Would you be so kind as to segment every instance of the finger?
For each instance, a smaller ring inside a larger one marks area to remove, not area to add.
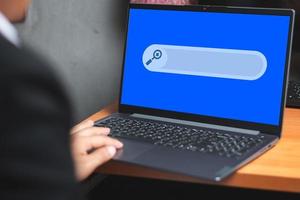
[[[87,160],[88,158],[88,163],[89,163],[87,167],[89,168],[88,171],[92,172],[98,167],[101,165],[102,165],[108,161],[113,158],[116,153],[116,148],[113,146],[107,146],[96,150],[92,153],[88,155]]]
[[[100,136],[82,137],[76,138],[78,143],[78,150],[82,152],[86,152],[92,149],[97,149],[106,146],[113,146],[118,149],[123,147],[123,144],[119,141],[115,139],[105,136],[102,135]]]
[[[109,128],[97,127],[89,127],[91,128],[86,128],[79,131],[73,134],[73,135],[80,136],[89,136],[104,135],[108,135],[110,133],[110,129]]]
[[[94,125],[94,121],[90,120],[85,120],[87,121],[84,121],[73,127],[71,131],[71,134],[73,134],[81,130],[86,128],[93,127]]]

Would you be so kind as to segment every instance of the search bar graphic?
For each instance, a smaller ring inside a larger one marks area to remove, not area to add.
[[[267,67],[267,59],[261,52],[257,51],[245,50],[232,49],[210,48],[198,47],[180,46],[168,45],[152,44],[144,52],[142,60],[145,68],[152,72],[168,73],[175,74],[189,75],[210,77],[245,80],[256,80],[262,77],[266,71]]]

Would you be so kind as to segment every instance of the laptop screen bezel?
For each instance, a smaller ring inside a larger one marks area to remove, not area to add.
[[[279,137],[281,136],[283,119],[284,110],[286,101],[287,81],[291,56],[291,51],[293,28],[295,15],[295,11],[291,9],[275,9],[257,8],[253,8],[222,6],[202,6],[198,5],[194,6],[186,6],[164,5],[140,4],[129,4],[128,11],[127,27],[126,29],[124,50],[123,63],[121,78],[119,101],[119,105],[118,110],[121,113],[131,114],[136,113],[155,116],[178,119],[198,122],[218,125],[225,126],[247,129],[259,131],[263,133],[274,135]],[[122,93],[126,55],[127,43],[128,27],[130,16],[130,9],[144,9],[167,10],[187,11],[204,12],[232,13],[245,14],[275,15],[280,16],[290,16],[290,27],[286,55],[286,61],[284,73],[284,77],[282,90],[282,98],[281,103],[279,125],[273,125],[236,120],[193,114],[162,110],[137,106],[122,104]]]

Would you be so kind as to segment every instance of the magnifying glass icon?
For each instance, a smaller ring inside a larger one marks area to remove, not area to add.
[[[145,63],[147,64],[145,65],[150,65],[153,61],[154,60],[156,59],[157,60],[161,58],[162,56],[162,51],[160,50],[155,50],[153,54],[153,57]]]

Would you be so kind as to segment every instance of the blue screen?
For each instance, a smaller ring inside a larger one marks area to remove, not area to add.
[[[135,106],[220,118],[273,125],[279,125],[286,58],[289,31],[290,17],[286,16],[203,12],[143,9],[131,8],[129,17],[128,32],[124,65],[121,104]]]

